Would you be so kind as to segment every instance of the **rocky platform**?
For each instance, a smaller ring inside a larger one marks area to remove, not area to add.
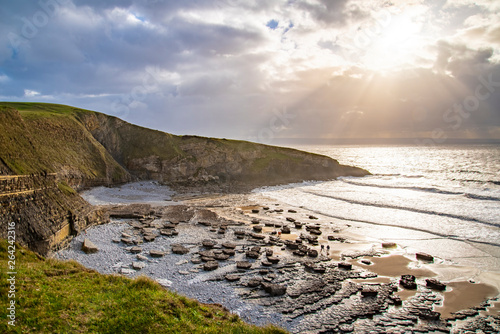
[[[488,302],[475,308],[458,312],[448,319],[444,319],[433,309],[443,303],[442,282],[428,282],[409,277],[393,277],[384,282],[376,282],[377,274],[357,265],[353,258],[364,258],[364,264],[371,263],[365,258],[383,255],[389,251],[381,247],[362,252],[347,252],[336,257],[334,250],[338,244],[351,242],[342,233],[341,227],[322,225],[315,216],[300,214],[296,210],[255,206],[217,210],[225,206],[222,201],[192,201],[189,206],[182,205],[157,208],[151,207],[143,208],[131,207],[135,213],[140,212],[140,218],[123,220],[116,223],[96,227],[74,240],[69,248],[58,253],[58,258],[72,258],[103,273],[119,273],[130,276],[145,274],[158,280],[162,285],[205,303],[220,303],[249,322],[262,325],[270,322],[294,332],[307,333],[403,333],[408,332],[431,333],[445,333],[476,329],[495,334],[500,328],[500,316],[479,313],[488,306]],[[87,255],[81,251],[81,242],[87,238],[97,245],[99,252]],[[127,208],[120,208],[120,215],[127,215]],[[415,286],[400,283],[407,280],[414,282]],[[324,234],[325,239],[318,239],[318,234]]]

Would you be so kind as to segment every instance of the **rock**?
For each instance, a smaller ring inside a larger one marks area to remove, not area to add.
[[[311,249],[307,251],[307,255],[310,257],[318,257],[318,251],[314,249]]]
[[[233,251],[236,247],[236,244],[228,242],[226,242],[222,244],[222,248],[223,247],[227,249],[233,249]]]
[[[142,248],[137,246],[135,246],[131,248],[130,251],[133,254],[138,254],[142,252]]]
[[[284,226],[281,230],[282,234],[290,234],[291,232],[290,228],[288,226]]]
[[[265,291],[272,296],[280,296],[285,294],[287,289],[287,287],[283,285],[264,282],[263,281],[262,286],[264,290]]]
[[[272,222],[264,222],[264,225],[267,227],[274,227],[274,223]]]
[[[209,257],[203,256],[201,257],[201,261],[206,262],[216,261],[215,260],[215,255],[214,253],[214,257]]]
[[[175,254],[179,254],[183,255],[189,253],[189,249],[179,244],[173,244],[171,245],[172,249],[172,252]]]
[[[260,255],[258,252],[252,251],[247,251],[246,253],[246,257],[254,259],[258,259]]]
[[[118,238],[113,238],[112,241],[114,243],[119,243],[122,241]]]
[[[132,239],[132,235],[128,234],[129,233],[122,232],[121,237],[123,238]]]
[[[361,260],[361,264],[362,263],[366,265],[370,265],[373,263],[371,261],[367,260]]]
[[[382,242],[382,247],[385,248],[393,248],[397,247],[397,244],[393,242],[384,242],[383,244]]]
[[[143,262],[133,262],[132,264],[132,268],[136,270],[140,270],[144,268],[145,266],[146,268],[146,264]]]
[[[145,235],[144,236],[144,240],[147,242],[151,242],[155,240],[156,238],[156,236],[151,234],[147,234]]]
[[[375,288],[371,287],[365,287],[367,286],[363,287],[362,292],[361,290],[361,295],[364,297],[373,297],[377,296],[378,292]]]
[[[322,274],[326,272],[326,268],[322,266],[315,266],[312,268],[314,272]]]
[[[286,247],[290,249],[291,250],[297,250],[299,246],[297,243],[287,240],[285,240],[285,243]]]
[[[419,260],[427,261],[429,262],[433,262],[434,259],[433,256],[426,253],[421,252],[417,252],[419,253],[416,253],[416,258]]]
[[[251,222],[253,224],[259,224],[260,222],[260,220],[256,219],[252,219]]]
[[[207,262],[203,265],[203,269],[206,271],[212,271],[218,268],[219,266],[218,262],[216,261],[210,261],[208,262]]]
[[[139,254],[136,256],[137,259],[143,261],[147,261],[148,259],[146,256]]]
[[[89,240],[90,239],[85,238],[82,244],[82,248],[81,248],[86,254],[97,253],[99,250],[97,246]]]
[[[134,244],[134,240],[129,238],[121,238],[121,242],[125,243],[126,244],[130,245]]]
[[[288,212],[291,213],[297,213],[297,211],[292,209],[289,209]]]
[[[426,286],[432,289],[443,291],[446,289],[446,284],[443,283],[436,279],[432,278],[428,279],[426,279]]]
[[[184,275],[188,275],[191,273],[189,271],[181,270],[177,271],[180,273],[178,274]]]
[[[299,250],[294,250],[293,253],[294,255],[302,257],[306,256],[306,252]]]
[[[220,261],[224,261],[228,259],[229,259],[230,256],[226,254],[221,253],[219,254],[215,254],[214,259]]]
[[[261,278],[252,278],[254,279],[250,279],[247,283],[247,286],[250,287],[258,287],[261,283],[262,282]]]
[[[264,250],[266,251],[265,252],[267,257],[272,256],[274,252],[273,249],[268,248]]]
[[[210,251],[199,251],[198,254],[202,257],[209,257],[213,258],[215,255],[215,254],[212,250]]]
[[[243,236],[247,233],[243,230],[235,230],[234,233],[235,235],[239,236],[239,235]]]
[[[438,312],[426,309],[419,309],[418,313],[418,317],[425,320],[439,320],[440,318],[440,313]]]
[[[308,215],[310,216],[308,218],[312,220],[317,220],[318,218],[312,215]]]
[[[135,271],[135,270],[130,269],[126,268],[121,268],[120,273],[124,275],[130,275],[136,272]]]
[[[303,225],[303,223],[299,222],[295,221],[297,222],[294,222],[295,228],[297,229],[301,229]]]
[[[197,257],[193,257],[192,259],[191,257],[191,262],[194,264],[200,264],[202,262],[201,258]]]
[[[163,257],[165,254],[165,252],[158,250],[150,250],[150,252],[149,252],[151,257],[160,258],[158,257]]]
[[[272,263],[264,259],[264,260],[261,261],[261,265],[266,266],[272,266]]]
[[[286,220],[293,223],[293,222],[297,221],[295,219],[290,217],[286,217]]]
[[[406,289],[417,289],[416,279],[415,276],[411,275],[402,275],[399,282],[400,282],[401,287],[402,286]]]
[[[223,253],[229,256],[234,256],[235,254],[235,250],[233,249],[225,249],[224,248]]]
[[[282,213],[285,211],[282,209],[276,209],[275,212],[278,213]]]
[[[171,223],[165,223],[163,226],[164,229],[175,229],[176,227],[176,225]]]
[[[259,210],[257,209],[252,209],[251,212],[254,213],[259,213]]]
[[[256,226],[253,226],[253,230],[258,233],[262,232],[262,226],[258,225],[254,225]]]
[[[390,303],[395,305],[398,306],[402,305],[402,300],[399,296],[395,295],[390,295],[389,298]]]
[[[157,282],[162,286],[166,288],[169,288],[173,283],[172,281],[165,279],[156,279]]]
[[[269,210],[269,207],[263,207],[263,210],[267,210],[265,211]]]
[[[247,261],[237,261],[236,263],[236,267],[239,269],[250,269],[252,265],[252,264]]]
[[[272,256],[268,256],[267,259],[267,261],[271,262],[272,264],[276,264],[281,260],[278,257]]]
[[[211,226],[211,223],[206,221],[198,221],[198,224],[205,226]]]
[[[230,282],[234,282],[240,280],[241,277],[237,275],[231,274],[229,274],[225,276],[225,279]]]
[[[202,241],[203,248],[204,247],[209,249],[214,247],[217,243],[216,241],[208,239],[206,239]]]
[[[309,234],[310,233],[314,235],[321,235],[322,233],[318,227],[318,229],[314,228],[313,228],[309,230]]]
[[[342,269],[349,270],[353,269],[352,268],[352,264],[345,262],[340,262],[339,264],[338,262],[338,267]]]
[[[265,235],[263,235],[252,233],[250,236],[255,239],[259,240],[263,240],[265,239]]]
[[[163,229],[161,229],[160,232],[161,235],[170,237],[173,236],[173,230]]]

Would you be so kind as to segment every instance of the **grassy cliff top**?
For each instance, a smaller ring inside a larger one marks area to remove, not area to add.
[[[110,275],[102,275],[92,270],[87,269],[74,261],[63,261],[42,258],[30,251],[16,245],[16,327],[8,326],[6,317],[0,322],[0,332],[7,333],[186,333],[287,333],[283,330],[269,326],[263,328],[246,324],[238,317],[219,306],[202,304],[164,289],[157,282],[145,277],[130,279],[122,276]],[[1,307],[5,311],[7,307],[9,286],[5,272],[2,270],[0,283]],[[0,264],[2,268],[8,268],[8,242],[4,239],[0,239]]]

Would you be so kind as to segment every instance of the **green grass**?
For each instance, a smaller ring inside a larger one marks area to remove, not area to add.
[[[229,313],[220,306],[202,304],[164,289],[154,281],[145,277],[133,279],[112,275],[103,275],[83,267],[75,261],[60,261],[52,259],[44,259],[31,252],[17,246],[16,258],[17,273],[16,280],[16,327],[8,327],[5,315],[0,322],[0,332],[5,333],[226,333],[287,333],[283,330],[269,326],[262,328],[246,324],[237,316]],[[7,242],[3,238],[0,242],[0,261],[2,269],[0,282],[1,308],[6,311],[8,286],[4,269],[7,268]]]

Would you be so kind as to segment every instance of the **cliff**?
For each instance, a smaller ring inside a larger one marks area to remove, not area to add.
[[[0,182],[1,223],[0,238],[5,235],[5,223],[16,220],[19,224],[21,241],[32,249],[45,253],[90,224],[106,221],[106,217],[92,209],[73,189],[79,190],[88,187],[103,185],[109,186],[135,180],[157,180],[177,189],[185,188],[231,192],[246,191],[259,186],[281,184],[306,180],[325,180],[347,175],[358,176],[368,175],[367,171],[353,167],[340,165],[337,161],[328,157],[286,148],[276,147],[243,141],[187,136],[178,136],[133,125],[117,118],[96,112],[62,105],[38,103],[16,103],[0,102],[0,175],[4,175]]]

